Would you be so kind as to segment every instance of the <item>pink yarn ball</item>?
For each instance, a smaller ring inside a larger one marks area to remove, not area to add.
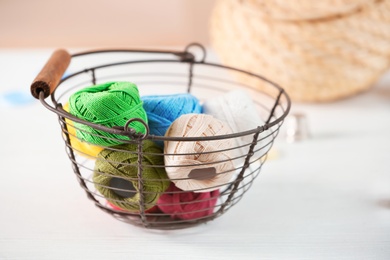
[[[157,204],[158,207],[163,213],[168,214],[174,219],[181,219],[186,220],[195,219],[211,215],[214,211],[214,207],[216,204],[220,193],[219,190],[216,190],[208,192],[194,192],[184,191],[178,188],[172,182],[170,186],[159,198]]]

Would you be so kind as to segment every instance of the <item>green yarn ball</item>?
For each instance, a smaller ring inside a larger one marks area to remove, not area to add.
[[[74,93],[69,99],[69,113],[79,118],[90,122],[108,127],[120,126],[124,126],[129,119],[136,118],[141,118],[147,125],[147,115],[143,107],[143,104],[140,98],[138,89],[135,84],[128,82],[108,82],[103,84],[88,87]],[[121,140],[129,140],[128,136],[124,136],[110,133],[79,123],[74,122],[77,138],[92,144],[106,146],[121,144]],[[146,130],[142,123],[136,121],[129,124],[129,127],[134,129],[136,132],[145,134]]]
[[[138,168],[137,164],[138,160],[137,148],[137,144],[122,144],[104,150],[99,153],[95,165],[93,179],[96,189],[111,203],[123,209],[133,212],[139,212],[140,208],[139,203],[140,199],[139,184],[137,176]],[[170,182],[165,171],[163,152],[156,144],[146,139],[143,143],[143,149],[142,166],[143,170],[142,175],[144,202],[145,210],[152,208],[156,203],[161,194],[169,187]],[[123,186],[132,187],[132,190],[121,191],[115,190],[119,188],[124,190]],[[118,182],[122,182],[126,184],[121,187],[117,186]]]

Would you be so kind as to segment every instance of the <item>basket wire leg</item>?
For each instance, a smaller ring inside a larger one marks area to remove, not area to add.
[[[194,63],[192,61],[189,65],[189,73],[188,80],[187,93],[191,93],[191,90],[193,78],[193,67]]]
[[[145,215],[145,209],[144,190],[144,186],[142,174],[143,173],[142,158],[143,160],[142,143],[142,139],[137,138],[137,156],[138,154],[137,163],[137,168],[138,166],[137,173],[138,187],[139,197],[139,201],[140,217],[142,222],[145,227],[148,227],[149,225]]]
[[[90,72],[91,70],[92,84],[92,85],[96,85],[96,80],[95,69],[91,69]]]
[[[202,57],[201,58],[198,62],[200,63],[204,63],[206,56],[206,50],[204,46],[198,43],[192,43],[188,45],[187,45],[184,51],[185,54],[188,54],[189,59],[186,61],[189,61],[189,76],[188,80],[187,93],[190,93],[191,91],[192,84],[193,80],[193,69],[195,61],[195,56],[190,51],[189,53],[189,49],[195,47],[200,49],[202,53]]]
[[[271,110],[268,118],[266,122],[266,126],[267,125],[269,124],[271,120],[274,115],[276,107],[280,104],[279,103],[281,97],[284,92],[284,90],[280,90],[278,95]]]
[[[243,180],[243,176],[250,163],[249,162],[250,158],[254,155],[254,148],[256,145],[258,141],[258,137],[261,132],[268,130],[268,127],[267,127],[261,126],[263,127],[258,127],[258,131],[254,134],[252,143],[251,144],[242,169],[237,177],[235,182],[232,188],[231,187],[232,190],[227,199],[222,205],[218,211],[217,214],[223,214],[226,208],[230,203],[234,196],[237,191],[240,184]],[[265,124],[266,125],[268,125],[274,115],[276,108],[278,105],[281,97],[284,92],[284,90],[280,90],[278,95],[271,110],[268,118]]]
[[[251,144],[249,148],[249,150],[245,159],[244,164],[239,174],[236,179],[232,188],[231,187],[232,190],[227,199],[221,206],[219,210],[217,211],[216,215],[221,214],[223,214],[226,208],[231,202],[235,194],[238,190],[238,188],[240,184],[243,180],[243,176],[250,163],[249,164],[250,159],[254,154],[254,147],[256,146],[258,137],[260,133],[264,131],[264,127],[259,127],[258,131],[254,134],[252,143]]]
[[[76,158],[73,150],[71,144],[70,140],[69,131],[66,123],[65,122],[65,117],[61,116],[59,116],[59,120],[65,136],[65,140],[68,152],[68,155],[72,163],[72,167],[74,171],[74,172],[77,176],[78,181],[80,185],[84,190],[86,193],[88,198],[95,202],[95,205],[101,208],[100,203],[98,200],[96,200],[94,196],[92,196],[79,170],[79,168],[76,162]],[[61,104],[58,105],[62,108]]]

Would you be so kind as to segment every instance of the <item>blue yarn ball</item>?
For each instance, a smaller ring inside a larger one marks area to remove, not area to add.
[[[148,125],[150,130],[150,134],[158,136],[164,136],[167,130],[173,122],[179,117],[184,114],[195,113],[202,113],[202,107],[199,102],[199,101],[194,95],[190,94],[174,94],[172,95],[159,95],[143,96],[142,98],[144,110],[146,111],[148,120]]]

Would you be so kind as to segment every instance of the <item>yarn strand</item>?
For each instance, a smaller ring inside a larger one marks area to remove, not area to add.
[[[146,124],[148,123],[147,116],[136,85],[129,82],[110,82],[85,88],[73,94],[69,99],[69,112],[81,119],[97,124],[109,127],[120,126],[124,126],[129,119],[136,118],[142,119]],[[124,143],[120,140],[129,140],[127,136],[118,135],[95,129],[87,125],[75,122],[76,134],[78,138],[93,144],[105,146],[114,145]],[[138,122],[133,122],[128,126],[133,128],[136,132],[145,134],[146,130],[142,124]]]

